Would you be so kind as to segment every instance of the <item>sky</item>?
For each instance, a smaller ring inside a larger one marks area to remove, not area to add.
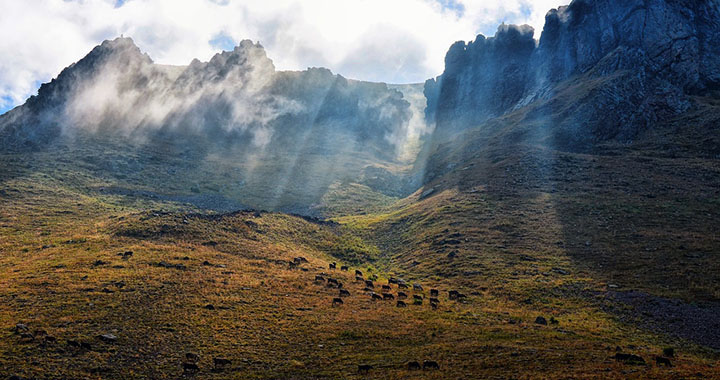
[[[39,84],[50,81],[64,68],[80,59],[102,41],[124,35],[130,38],[157,63],[186,65],[194,58],[206,61],[222,50],[229,50],[241,40],[248,39],[262,43],[278,70],[298,70],[322,66],[349,78],[392,83],[416,83],[441,74],[445,52],[454,41],[473,40],[477,34],[493,35],[500,23],[528,24],[536,28],[535,37],[539,38],[545,15],[549,9],[566,4],[570,0],[0,0],[0,94],[0,114],[18,105],[37,92]]]

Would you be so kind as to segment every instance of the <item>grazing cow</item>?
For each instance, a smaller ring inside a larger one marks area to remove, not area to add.
[[[184,362],[183,365],[183,370],[186,372],[198,371],[199,369],[198,365],[196,363],[192,363]]]
[[[372,300],[383,300],[383,297],[382,296],[378,294],[373,292],[374,293],[371,293]]]
[[[355,271],[355,275],[361,277],[363,276],[363,273],[359,270],[356,269]]]
[[[413,303],[413,305],[422,305],[423,302],[422,299],[415,299]]]
[[[458,299],[456,300],[463,300],[467,298],[468,297],[464,294],[460,293],[458,293],[456,298]]]
[[[383,296],[383,300],[393,300],[396,298],[391,294],[387,293],[383,293],[382,296]]]
[[[668,358],[660,356],[656,356],[655,359],[656,363],[658,366],[662,365],[667,367],[671,367],[673,366],[671,362]]]
[[[430,291],[430,295],[433,297],[438,297],[439,295],[439,291],[436,289],[431,289]]]
[[[294,261],[299,264],[304,263],[308,263],[308,260],[304,257],[298,257],[294,258]]]
[[[332,278],[328,278],[327,280],[328,284],[332,284],[337,285],[338,283],[338,281],[337,280]]]
[[[339,292],[339,296],[341,297],[350,296],[350,292],[349,291],[344,289],[340,289]]]
[[[186,353],[185,357],[187,362],[196,362],[199,360],[199,356],[197,354],[193,353]]]
[[[370,288],[366,287],[362,290],[365,292],[371,292],[374,291]]]
[[[220,369],[225,368],[225,367],[230,365],[231,363],[232,362],[228,359],[222,358],[213,358],[214,365],[216,369]]]
[[[371,275],[370,278],[371,280],[376,281],[378,278],[379,277],[375,274]]]
[[[343,283],[338,281],[337,284],[337,288],[343,288]]]
[[[455,290],[450,290],[449,293],[449,298],[450,300],[454,300],[458,298],[458,296],[459,292]]]
[[[428,300],[432,303],[438,303],[440,302],[439,299],[432,297]]]
[[[408,306],[407,305],[404,301],[397,301],[397,305],[395,305],[399,308],[403,308]]]
[[[315,282],[325,282],[325,278],[324,277],[320,275],[316,275],[315,278]]]
[[[388,283],[391,284],[398,284],[398,280],[396,278],[392,277],[391,276],[388,280]]]
[[[406,293],[400,291],[397,295],[399,300],[406,299],[408,297]]]
[[[416,291],[423,291],[423,289],[422,285],[418,284],[413,284],[413,290]]]
[[[348,271],[349,269],[349,267],[347,266],[341,266],[341,271]]]
[[[407,365],[408,370],[420,370],[421,368],[420,363],[416,361],[410,361],[412,362],[408,362]]]
[[[297,268],[297,264],[296,263],[291,261],[290,263],[289,261],[289,267],[290,269],[294,269]]]
[[[358,373],[363,373],[367,374],[369,371],[373,369],[373,366],[369,365],[358,365]]]
[[[336,269],[336,263],[334,262],[329,264],[329,269]]]
[[[430,304],[432,309],[434,310],[438,310],[437,309],[439,305],[438,303],[432,302]]]
[[[409,287],[406,283],[400,282],[398,282],[398,287],[404,289],[409,289]]]
[[[438,363],[434,361],[429,360],[425,360],[423,363],[423,369],[434,369],[438,370],[440,368]]]
[[[416,295],[413,295],[414,300],[418,300],[422,301],[423,299],[424,298],[420,295],[414,294]]]
[[[341,305],[343,305],[344,302],[343,301],[341,298],[333,298],[332,305],[333,307]]]
[[[374,288],[374,285],[372,280],[366,280],[365,283],[366,287],[373,288]]]
[[[365,280],[360,276],[356,276],[355,279],[356,282],[362,282]]]
[[[391,289],[392,288],[388,285],[382,285],[382,290],[386,291],[390,291]]]

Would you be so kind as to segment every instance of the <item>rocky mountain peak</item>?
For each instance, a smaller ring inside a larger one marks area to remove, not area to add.
[[[574,0],[569,5],[548,11],[541,38],[537,42],[532,39],[532,28],[503,24],[492,39],[480,36],[470,43],[458,42],[451,46],[446,57],[446,67],[442,76],[426,83],[425,93],[428,100],[427,118],[437,124],[437,133],[445,134],[480,125],[486,121],[540,101],[549,102],[569,80],[583,82],[568,98],[571,104],[557,104],[536,114],[553,119],[555,140],[569,149],[589,146],[595,141],[611,139],[631,140],[655,121],[687,110],[691,104],[690,96],[720,88],[720,9],[719,1],[661,0],[631,0],[619,2],[610,0]],[[560,108],[574,111],[558,114],[554,111]]]

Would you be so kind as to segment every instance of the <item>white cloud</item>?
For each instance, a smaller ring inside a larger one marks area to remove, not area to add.
[[[218,50],[209,42],[222,33],[237,42],[245,38],[261,42],[279,69],[301,70],[311,66],[324,66],[351,78],[392,82],[419,82],[442,72],[444,55],[451,43],[458,40],[472,40],[477,33],[492,34],[499,23],[528,23],[534,27],[538,38],[546,11],[570,0],[455,0],[451,2],[462,6],[463,12],[441,6],[448,0],[128,0],[116,9],[116,0],[0,0],[0,91],[0,110],[21,103],[37,90],[38,83],[48,81],[65,67],[81,58],[101,41],[124,34],[130,37],[159,64],[188,64],[193,57],[206,61]]]

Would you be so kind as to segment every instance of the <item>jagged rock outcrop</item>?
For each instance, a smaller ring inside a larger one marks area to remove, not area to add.
[[[535,48],[532,28],[528,26],[503,25],[499,27],[495,36],[488,38],[478,35],[475,41],[468,43],[458,42],[451,46],[445,58],[445,73],[440,77],[426,82],[426,96],[428,100],[427,116],[434,116],[437,123],[443,127],[439,130],[461,128],[466,125],[473,125],[504,113],[522,98],[532,84],[530,76],[532,72],[529,63]]]
[[[138,137],[145,141],[157,136],[180,143],[191,141],[212,144],[264,147],[281,146],[298,141],[324,139],[329,152],[360,146],[390,158],[395,149],[385,136],[392,135],[394,130],[404,128],[411,116],[408,103],[400,92],[389,88],[384,84],[348,80],[325,69],[311,69],[301,72],[278,72],[260,44],[243,41],[233,50],[217,54],[208,62],[193,61],[189,66],[172,68],[157,65],[128,38],[119,38],[112,41],[106,41],[91,51],[86,57],[64,70],[57,78],[41,87],[38,95],[31,97],[25,104],[0,117],[0,142],[7,147],[42,145],[62,134],[97,132]]]
[[[596,142],[611,139],[629,141],[656,121],[686,111],[691,105],[690,96],[720,89],[720,1],[660,0],[574,0],[570,5],[552,10],[547,14],[544,29],[536,47],[530,43],[531,38],[524,27],[501,26],[495,37],[486,39],[481,36],[471,44],[455,43],[447,53],[445,73],[440,77],[425,84],[430,107],[425,115],[437,124],[436,133],[442,136],[482,124],[486,120],[530,106],[529,118],[542,118],[548,123],[552,142],[562,149],[588,149]],[[497,45],[512,47],[503,50]]]

